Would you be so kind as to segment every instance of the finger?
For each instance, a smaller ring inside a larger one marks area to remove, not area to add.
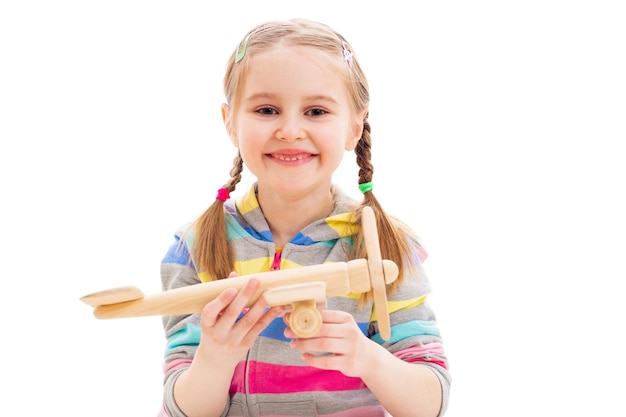
[[[352,316],[348,313],[341,311],[329,309],[320,309],[320,313],[322,317],[323,323],[343,323],[351,320]]]
[[[265,298],[265,294],[269,288],[263,292],[245,314],[239,321],[238,326],[243,327],[245,331],[251,329],[254,327],[260,327],[260,331],[264,328],[275,318],[285,310],[283,306],[278,307],[278,306],[270,308],[269,304]]]
[[[230,304],[225,309],[220,319],[233,324],[239,317],[244,308],[249,304],[251,298],[256,292],[260,284],[259,280],[255,278],[250,278],[237,294]]]
[[[282,306],[269,307],[268,303],[264,296],[265,292],[263,292],[256,301],[238,321],[233,330],[233,334],[238,335],[244,344],[253,343],[255,338],[277,317],[284,312],[284,307]]]
[[[277,307],[266,308],[260,317],[251,326],[243,337],[242,342],[251,344],[254,340],[257,337],[261,334],[263,330],[269,326],[278,316],[284,312],[284,307],[280,306],[275,306]]]
[[[322,325],[319,331],[313,336],[308,338],[325,337],[339,337],[337,338],[345,337],[345,334],[351,324],[355,321],[350,314],[340,311],[321,309],[319,310],[322,320]],[[300,338],[290,327],[290,317],[292,313],[290,312],[284,315],[284,321],[287,326],[287,328],[284,333],[285,337],[290,338]]]
[[[350,350],[346,347],[345,339],[329,337],[312,337],[310,338],[300,338],[291,340],[290,345],[294,350],[302,352],[319,352],[330,353],[336,355],[345,355]]]
[[[237,294],[237,290],[234,288],[230,288],[223,291],[220,295],[210,302],[205,305],[202,311],[201,320],[203,324],[209,327],[213,327],[216,323],[223,310],[230,304]]]
[[[265,315],[268,310],[268,304],[262,294],[250,307],[245,313],[238,321],[238,326],[242,328],[246,331],[255,326],[258,321]]]
[[[315,367],[321,369],[333,370],[337,370],[341,369],[342,362],[345,358],[339,355],[317,355],[305,352],[301,356],[302,360],[310,366]]]

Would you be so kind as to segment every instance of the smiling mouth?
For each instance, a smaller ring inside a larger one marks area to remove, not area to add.
[[[284,161],[293,161],[302,160],[303,158],[303,156],[301,155],[293,156],[277,155],[276,158],[277,158]]]
[[[312,154],[306,153],[300,153],[296,154],[269,154],[274,158],[282,161],[289,162],[293,162],[300,161],[304,159],[309,158],[313,155]]]

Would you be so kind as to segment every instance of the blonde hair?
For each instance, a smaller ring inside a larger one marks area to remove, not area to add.
[[[231,109],[225,122],[228,132],[232,135],[233,120],[240,98],[242,84],[251,64],[250,58],[258,53],[266,51],[279,45],[285,47],[308,47],[335,57],[345,68],[346,86],[355,111],[361,112],[369,108],[369,89],[367,80],[349,43],[337,32],[324,24],[304,19],[291,19],[293,20],[267,22],[252,29],[229,58],[223,84],[225,97]],[[192,253],[198,271],[206,271],[211,279],[222,279],[228,277],[233,268],[234,258],[228,247],[224,214],[224,201],[216,200],[196,221],[194,225],[195,235]],[[356,211],[356,219],[359,224],[362,206],[371,206],[375,214],[380,241],[381,257],[395,261],[400,270],[399,279],[390,287],[390,291],[394,290],[402,279],[406,267],[415,263],[415,254],[411,250],[406,229],[385,213],[372,191],[366,191],[360,207]],[[366,114],[364,120],[363,133],[355,148],[356,160],[359,167],[358,184],[372,182],[373,168],[371,161],[371,128]],[[232,193],[240,180],[243,167],[243,161],[239,153],[235,158],[229,181],[223,187]],[[349,257],[353,259],[366,257],[362,234],[357,232],[353,249]],[[344,53],[352,54],[350,60],[345,58]]]

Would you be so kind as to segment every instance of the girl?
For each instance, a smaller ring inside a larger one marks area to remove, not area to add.
[[[288,315],[279,307],[269,308],[263,297],[244,309],[260,282],[253,277],[242,290],[229,289],[205,306],[201,314],[164,317],[167,346],[165,364],[163,416],[387,416],[443,416],[448,402],[450,376],[434,314],[425,300],[430,288],[421,266],[425,254],[412,230],[384,212],[372,192],[371,139],[368,118],[369,95],[367,81],[349,44],[340,34],[320,23],[298,19],[262,24],[250,31],[230,57],[224,80],[226,102],[221,111],[228,134],[237,151],[229,181],[219,190],[214,204],[193,223],[181,229],[162,263],[163,290],[234,276],[366,257],[359,224],[361,208],[366,204],[375,210],[383,258],[393,260],[400,268],[399,279],[388,288],[392,332],[389,341],[380,337],[370,294],[328,298],[328,308],[322,311],[323,327],[313,338],[298,338],[288,326]],[[354,151],[360,169],[358,183],[364,197],[361,203],[353,201],[333,184],[331,178],[346,151]],[[233,203],[229,198],[240,179],[244,164],[255,175],[256,183]]]

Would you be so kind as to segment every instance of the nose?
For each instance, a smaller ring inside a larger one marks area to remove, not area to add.
[[[304,139],[306,136],[303,121],[299,115],[295,114],[289,114],[283,113],[279,120],[279,124],[276,131],[276,138],[283,141],[290,142],[298,141]]]

